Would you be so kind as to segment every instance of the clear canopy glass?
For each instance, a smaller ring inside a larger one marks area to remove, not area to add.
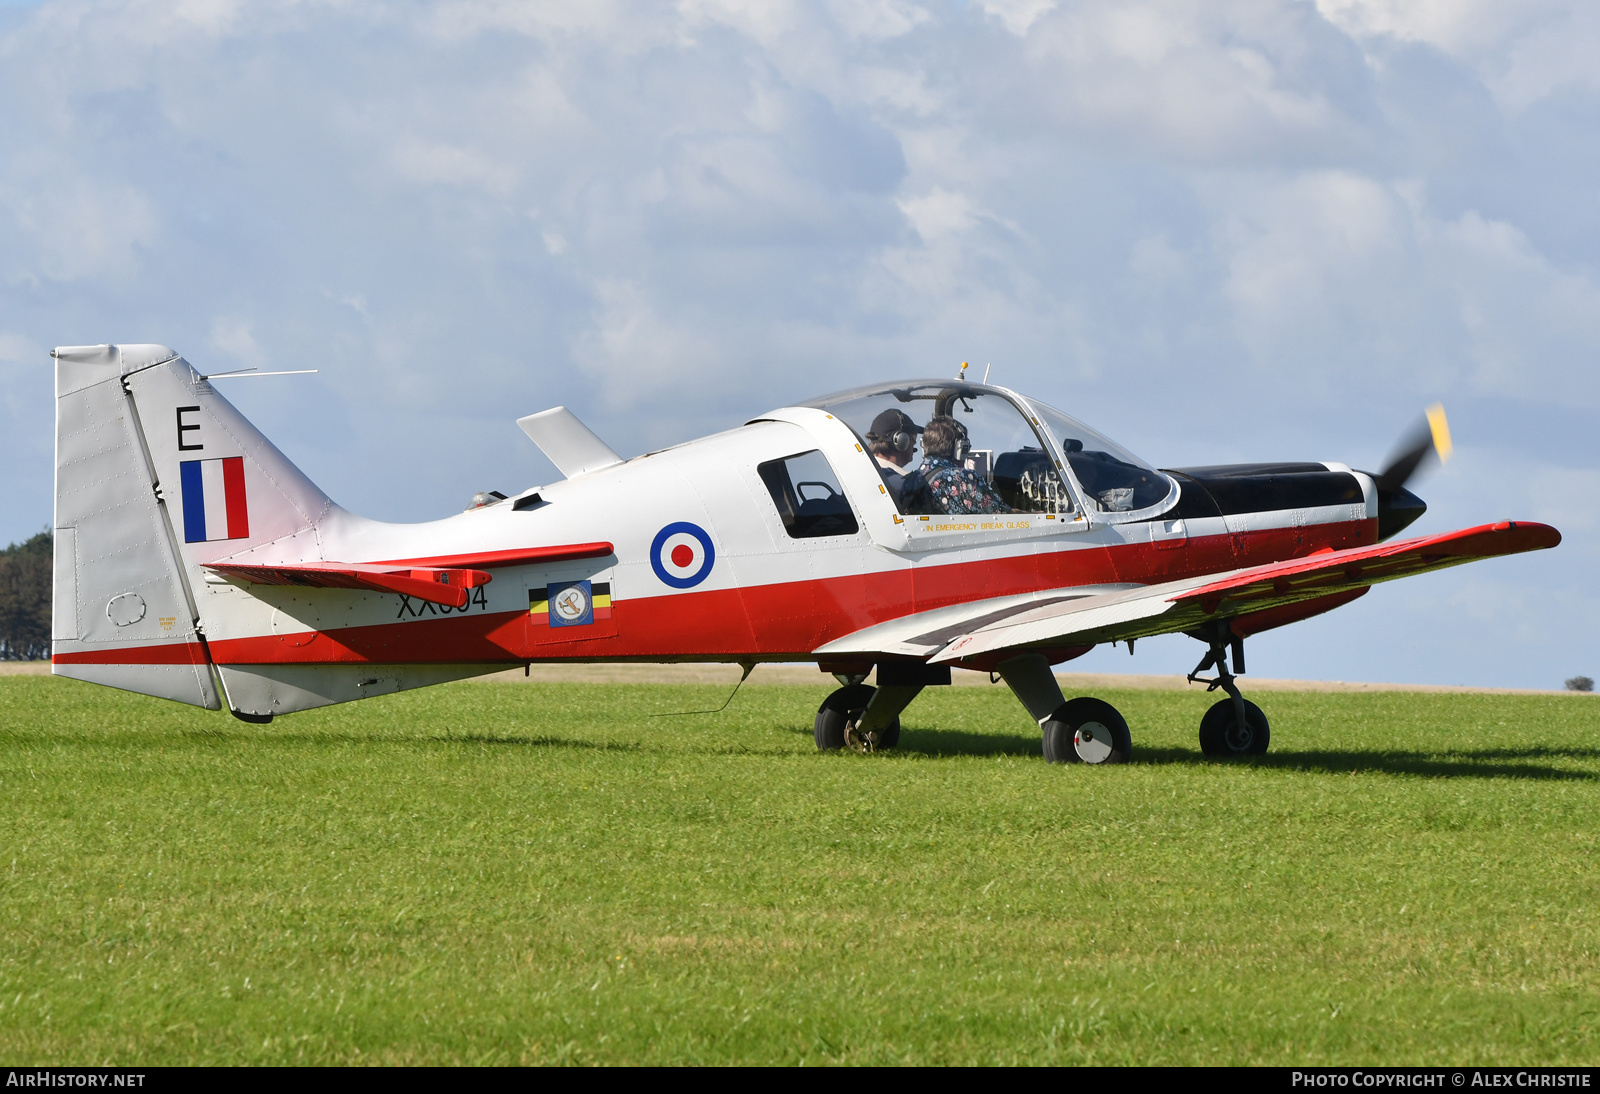
[[[1094,430],[1047,405],[1023,399],[1004,389],[952,380],[921,380],[851,389],[801,404],[825,410],[854,430],[887,477],[920,471],[921,432],[934,416],[950,416],[965,429],[970,445],[962,463],[1000,496],[1011,510],[1021,512],[1072,511],[1071,495],[1056,471],[1056,460],[1064,458],[1078,484],[1085,507],[1118,521],[1166,508],[1177,499],[1177,482]],[[890,451],[873,429],[887,411],[898,411],[910,423],[911,450]],[[896,495],[902,512],[927,511],[928,501],[909,488],[904,499]]]
[[[1029,400],[1046,430],[1060,447],[1073,474],[1089,502],[1105,513],[1134,512],[1174,503],[1179,489],[1175,481],[1096,431],[1047,405]]]
[[[995,512],[1071,512],[1072,498],[1056,470],[1055,461],[1022,408],[1003,390],[950,381],[920,381],[846,391],[805,404],[823,409],[852,428],[886,480],[902,513]],[[942,415],[959,424],[965,443],[958,459],[930,463],[921,435],[931,420]],[[964,485],[947,482],[952,472],[933,478],[935,468],[955,465]],[[891,443],[898,432],[900,444]]]

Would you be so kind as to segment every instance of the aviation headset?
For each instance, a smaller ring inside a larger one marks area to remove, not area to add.
[[[901,414],[897,416],[897,425],[894,431],[885,435],[881,435],[875,432],[870,432],[866,435],[869,441],[885,443],[897,452],[908,453],[914,448],[916,441],[916,434],[912,431],[914,427],[908,418]]]
[[[959,465],[964,464],[967,457],[971,451],[971,446],[969,433],[965,425],[952,417],[952,420],[959,431],[959,435],[953,446],[952,454],[953,462]]]
[[[958,434],[952,448],[951,460],[958,465],[963,464],[972,451],[969,432],[966,426],[951,415],[946,415],[941,418],[934,419],[934,421],[948,421]]]

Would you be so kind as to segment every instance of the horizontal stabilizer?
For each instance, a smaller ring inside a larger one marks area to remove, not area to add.
[[[463,568],[490,569],[509,566],[552,563],[609,556],[615,551],[612,543],[601,541],[584,543],[555,545],[494,551],[484,551],[450,555],[418,557],[378,561],[371,565],[392,567],[451,568]]]
[[[517,423],[565,477],[569,478],[623,462],[621,457],[564,406],[554,408],[518,419]]]
[[[467,605],[470,589],[489,583],[493,577],[483,570],[455,568],[397,568],[384,564],[359,564],[324,562],[289,565],[260,565],[217,563],[205,565],[206,569],[227,577],[240,579],[254,584],[324,588],[365,589],[399,594],[457,608]]]

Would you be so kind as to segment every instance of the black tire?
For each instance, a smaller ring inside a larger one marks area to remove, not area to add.
[[[1132,758],[1131,734],[1126,722],[1117,710],[1107,702],[1090,697],[1078,697],[1064,703],[1043,726],[1043,741],[1045,760],[1052,763],[1124,763]]]
[[[900,737],[901,728],[898,716],[890,724],[890,725],[879,731],[878,737],[874,751],[885,751],[897,747]]]
[[[863,714],[876,689],[863,683],[839,688],[830,694],[819,707],[814,723],[814,735],[817,748],[823,751],[843,749],[848,746],[860,747],[862,751],[869,750],[852,742],[850,732]],[[877,752],[897,746],[900,735],[900,724],[897,716],[889,725],[879,732],[870,749]]]
[[[1211,706],[1201,720],[1199,732],[1200,747],[1205,756],[1217,758],[1232,758],[1267,753],[1270,741],[1270,726],[1267,718],[1258,706],[1248,700],[1244,701],[1246,724],[1242,732],[1237,727],[1234,703],[1231,698],[1225,698]]]

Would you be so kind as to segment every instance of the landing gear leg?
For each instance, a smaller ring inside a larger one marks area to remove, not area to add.
[[[1214,704],[1202,718],[1198,736],[1203,754],[1214,757],[1232,757],[1264,754],[1269,746],[1270,728],[1267,718],[1257,705],[1245,699],[1236,684],[1236,673],[1244,672],[1243,641],[1227,632],[1227,621],[1219,621],[1202,640],[1208,641],[1209,651],[1188,676],[1188,681],[1208,683],[1208,691],[1222,689],[1229,697]],[[1214,668],[1217,677],[1208,679],[1199,674]],[[1230,646],[1234,671],[1230,673],[1228,665]]]
[[[1046,657],[1041,653],[1018,655],[998,664],[996,668],[1003,679],[1036,722],[1042,726],[1065,701]]]

